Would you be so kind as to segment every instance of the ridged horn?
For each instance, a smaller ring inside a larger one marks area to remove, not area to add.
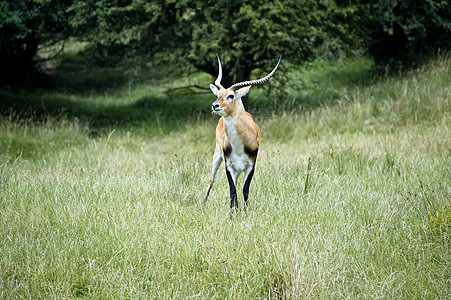
[[[271,78],[275,72],[278,67],[280,63],[281,59],[282,56],[281,55],[277,64],[273,70],[267,75],[264,77],[260,79],[242,82],[233,84],[230,88],[231,89],[235,91],[236,90],[239,88],[249,86],[256,85],[264,82]]]
[[[224,87],[221,85],[222,75],[222,68],[219,56],[217,54],[218,63],[219,67],[219,71],[218,76],[214,83],[216,87],[218,87],[220,89]]]

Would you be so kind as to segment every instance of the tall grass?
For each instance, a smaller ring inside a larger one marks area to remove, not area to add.
[[[35,103],[35,111],[3,110],[0,134],[0,297],[37,299],[160,298],[275,299],[331,298],[446,299],[451,294],[450,237],[451,232],[450,173],[450,112],[451,60],[442,58],[424,69],[402,77],[355,83],[355,64],[329,66],[323,76],[345,76],[333,87],[333,80],[327,82],[330,93],[317,82],[303,92],[280,100],[274,107],[258,108],[259,99],[250,98],[248,104],[262,130],[263,140],[251,189],[248,213],[239,212],[229,220],[227,179],[220,171],[207,205],[202,205],[214,146],[215,116],[208,115],[209,97],[171,97],[152,94],[152,87],[138,84],[131,93],[127,87],[106,92],[86,94],[41,91],[33,96],[26,92],[2,91],[8,102],[17,95],[23,103]],[[302,78],[315,77],[319,70],[298,74]],[[72,99],[72,104],[64,106],[60,99]],[[39,113],[43,106],[32,99],[42,100],[47,109]]]

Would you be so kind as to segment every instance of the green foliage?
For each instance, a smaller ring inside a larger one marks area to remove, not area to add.
[[[415,0],[401,1],[386,1],[379,5],[378,9],[371,25],[372,27],[370,45],[370,53],[374,58],[377,65],[382,68],[388,68],[388,71],[395,71],[404,68],[408,68],[416,66],[422,63],[440,50],[444,52],[451,49],[451,5],[449,1],[443,0],[423,0],[419,1]]]
[[[22,74],[24,70],[28,70],[33,67],[38,49],[65,39],[69,36],[70,30],[67,21],[66,9],[68,6],[67,2],[55,0],[20,0],[16,1],[0,1],[0,82],[4,83],[12,81]]]
[[[273,66],[280,54],[286,62],[300,63],[326,53],[348,52],[355,48],[356,41],[353,37],[354,26],[349,26],[344,23],[358,18],[356,11],[365,8],[346,5],[338,5],[333,1],[328,2],[283,0],[273,1],[176,1],[156,1],[131,0],[127,1],[76,1],[70,10],[73,14],[71,24],[79,36],[84,36],[93,46],[93,52],[106,62],[110,63],[123,58],[162,62],[168,65],[189,63],[199,70],[217,76],[216,54],[220,55],[224,69],[224,81],[226,85],[249,78],[253,70],[264,68],[260,73],[264,73]]]
[[[389,66],[393,69],[414,66],[441,49],[445,52],[451,45],[451,10],[449,2],[443,0],[425,1],[370,1],[364,0],[342,1],[283,0],[271,1],[201,1],[185,0],[181,1],[163,0],[158,1],[132,0],[79,0],[70,2],[51,0],[21,0],[0,2],[0,56],[2,83],[15,78],[36,63],[38,50],[73,37],[80,41],[88,42],[86,53],[97,65],[112,66],[123,64],[133,67],[165,65],[167,72],[187,72],[187,65],[194,66],[197,70],[216,76],[217,72],[216,54],[220,55],[224,69],[224,85],[262,75],[272,68],[279,55],[283,56],[282,68],[291,63],[295,65],[320,57],[328,59],[362,52],[366,47],[378,66]],[[278,80],[282,84],[287,81],[286,72],[281,72],[270,84]]]

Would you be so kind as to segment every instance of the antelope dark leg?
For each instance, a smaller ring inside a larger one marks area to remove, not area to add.
[[[247,202],[248,200],[250,183],[251,183],[253,177],[255,165],[254,165],[249,173],[246,178],[245,181],[243,189],[244,203],[244,209],[246,212],[247,208]]]
[[[231,174],[226,165],[226,170],[227,178],[229,183],[230,191],[230,200],[231,198],[230,206],[232,210],[234,207],[238,208],[237,194],[236,189],[235,183],[233,179]]]

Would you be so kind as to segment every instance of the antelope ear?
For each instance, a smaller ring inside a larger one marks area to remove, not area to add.
[[[236,92],[237,94],[237,98],[241,98],[245,96],[249,93],[251,86],[247,86],[237,90]]]
[[[210,83],[210,88],[213,94],[217,96],[218,96],[218,89],[215,85],[211,84]]]

